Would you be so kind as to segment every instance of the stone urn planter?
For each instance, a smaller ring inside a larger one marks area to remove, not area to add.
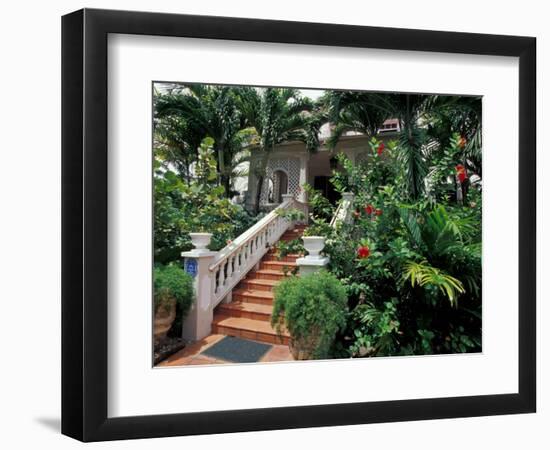
[[[318,348],[320,336],[320,331],[317,327],[310,332],[309,336],[297,339],[292,336],[289,343],[289,348],[291,353],[295,360],[308,360],[315,359],[315,350]]]
[[[176,317],[176,299],[171,299],[164,302],[164,304],[158,306],[155,312],[154,323],[154,340],[155,344],[156,344],[164,340],[174,321]]]
[[[208,247],[210,243],[212,237],[212,233],[199,232],[195,233],[189,233],[192,243],[196,250],[203,251],[208,251]]]
[[[320,259],[323,257],[319,254],[325,247],[325,236],[307,236],[302,238],[305,250],[310,254],[305,258]]]

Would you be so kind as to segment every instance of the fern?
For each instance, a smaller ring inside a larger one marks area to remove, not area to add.
[[[457,300],[459,295],[465,292],[462,282],[441,270],[428,265],[427,261],[424,260],[419,263],[410,261],[405,264],[405,270],[403,276],[405,280],[409,280],[413,287],[417,285],[423,287],[429,285],[437,287],[449,300],[452,306],[457,306]]]

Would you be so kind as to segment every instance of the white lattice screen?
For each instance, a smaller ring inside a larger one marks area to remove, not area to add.
[[[279,186],[274,185],[279,182],[277,177],[273,177],[274,172],[281,170],[287,173],[288,181],[288,193],[295,195],[299,194],[300,174],[300,160],[297,158],[278,158],[269,160],[266,171],[266,177],[264,180],[260,201],[261,204],[266,204],[268,200],[269,180],[272,180],[274,192],[279,192]]]

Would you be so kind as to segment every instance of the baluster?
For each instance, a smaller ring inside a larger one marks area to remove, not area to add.
[[[214,293],[217,294],[219,293],[220,289],[219,280],[220,266],[218,266],[215,271],[214,280]]]
[[[233,266],[234,256],[230,256],[228,259],[227,274],[227,279],[230,280],[231,280],[233,272]]]
[[[225,280],[225,269],[226,261],[225,261],[220,265],[219,276],[219,289],[220,293],[223,289]]]

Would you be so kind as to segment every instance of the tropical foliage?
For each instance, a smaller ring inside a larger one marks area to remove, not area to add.
[[[481,216],[479,183],[470,190],[468,196],[458,201],[456,195],[443,195],[438,190],[433,197],[425,196],[412,202],[407,183],[403,183],[407,166],[395,163],[394,155],[401,150],[398,142],[388,144],[379,153],[380,143],[375,137],[371,141],[371,158],[368,163],[355,165],[345,158],[340,159],[344,170],[334,174],[333,182],[339,190],[355,192],[353,221],[329,232],[326,252],[331,258],[330,269],[346,286],[350,311],[347,328],[340,336],[334,350],[335,354],[358,357],[369,356],[447,353],[481,351]],[[452,186],[459,186],[468,181],[457,179],[453,161],[434,167],[434,171],[451,171],[439,187],[446,193],[452,192]],[[457,151],[456,136],[451,136],[445,154]],[[439,159],[432,163],[427,158],[423,164],[440,164]]]
[[[297,89],[212,86],[192,84],[165,86],[154,94],[154,260],[163,265],[179,261],[180,253],[191,248],[188,232],[203,231],[214,233],[210,248],[217,251],[257,221],[259,201],[266,183],[268,161],[277,147],[287,142],[300,142],[313,153],[323,144],[337,161],[330,182],[337,193],[354,193],[351,218],[330,227],[336,206],[310,185],[301,185],[309,202],[309,225],[304,234],[326,236],[325,253],[331,257],[327,272],[303,278],[292,276],[277,287],[273,316],[274,325],[288,328],[295,337],[321,336],[315,357],[368,357],[372,356],[474,352],[481,351],[482,282],[481,277],[482,148],[481,98],[411,94],[388,94],[348,91],[327,91],[314,102]],[[254,210],[249,212],[234,202],[236,179],[247,172],[246,161],[255,160],[250,167]],[[368,144],[361,158],[351,160],[342,153],[344,137],[364,135]],[[304,251],[300,241],[279,243],[275,250],[280,257]],[[390,137],[383,130],[388,119],[397,124]],[[284,212],[289,220],[296,220],[301,213],[291,210]],[[325,142],[320,141],[322,126],[331,130]]]
[[[187,181],[181,178],[181,173],[170,169],[170,164],[158,158],[155,160],[154,189],[154,254],[156,262],[163,263],[179,260],[181,252],[192,249],[189,232],[208,232],[213,233],[210,249],[217,250],[223,248],[229,241],[245,231],[254,223],[255,219],[246,212],[242,206],[234,204],[224,195],[224,187],[217,183],[216,163],[207,139],[199,149],[194,179]]]

